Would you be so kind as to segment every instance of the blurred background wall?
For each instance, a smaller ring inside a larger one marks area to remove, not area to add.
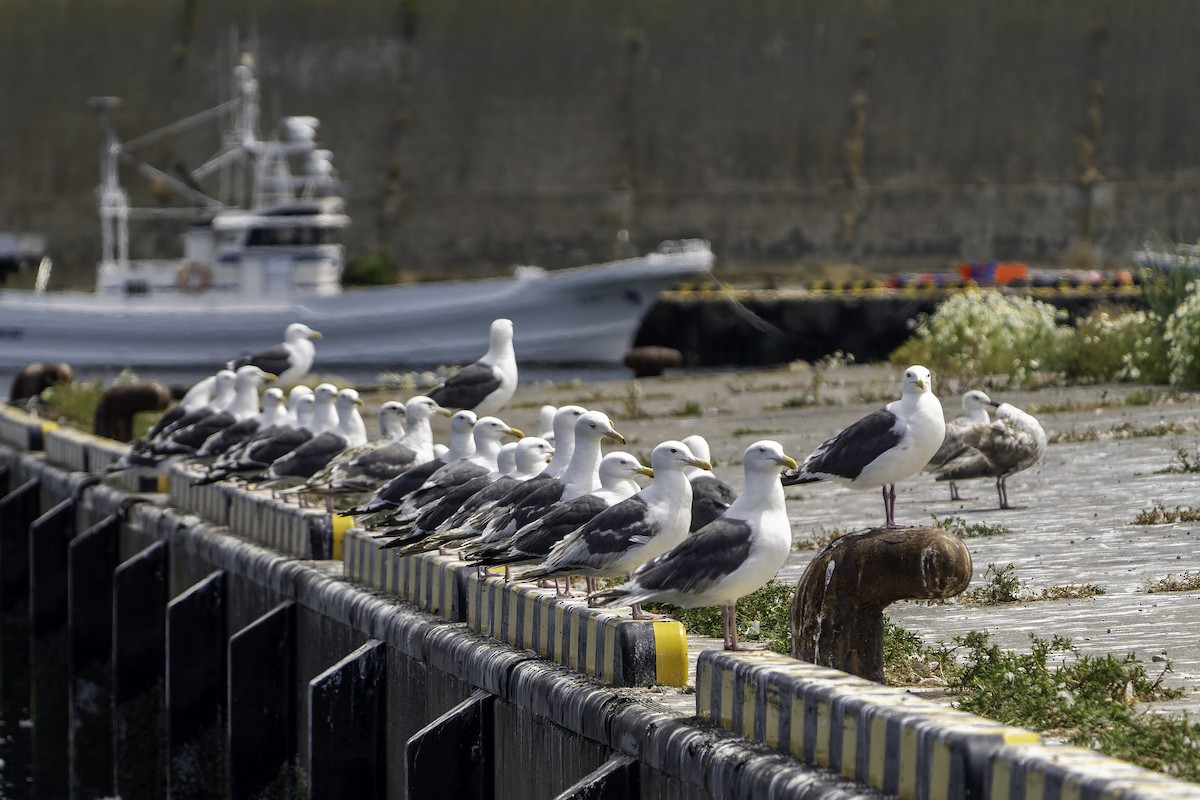
[[[349,192],[349,257],[382,254],[408,277],[498,273],[519,262],[562,267],[652,248],[665,238],[702,237],[711,240],[727,276],[842,261],[881,270],[938,268],[959,259],[1015,259],[1060,266],[1119,264],[1147,236],[1196,241],[1200,224],[1200,4],[1174,0],[344,0],[4,0],[0,5],[0,229],[42,232],[56,264],[55,281],[89,281],[99,247],[94,192],[98,177],[98,126],[85,101],[92,95],[119,95],[118,130],[126,140],[227,98],[232,68],[244,50],[257,55],[265,134],[286,114],[314,114]],[[203,136],[171,136],[142,154],[167,170],[176,161],[195,166],[216,149],[215,130]],[[135,234],[134,255],[175,255],[175,231],[166,226]],[[162,187],[129,182],[136,203],[161,202]]]

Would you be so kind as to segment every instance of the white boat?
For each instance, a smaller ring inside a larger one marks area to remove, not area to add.
[[[55,292],[0,289],[0,369],[13,369],[34,361],[64,361],[76,368],[213,368],[236,355],[278,343],[287,324],[301,321],[324,334],[317,351],[317,367],[426,365],[470,362],[486,350],[490,321],[502,315],[514,321],[518,357],[527,364],[618,364],[632,344],[641,321],[663,288],[708,274],[714,259],[706,240],[665,241],[654,253],[609,263],[557,270],[518,266],[510,277],[356,289],[341,287],[344,253],[337,234],[351,222],[343,211],[341,190],[330,152],[317,147],[315,117],[286,117],[282,139],[264,140],[257,135],[257,84],[248,61],[235,70],[236,98],[180,122],[122,145],[107,115],[118,103],[113,97],[94,99],[105,129],[98,197],[102,237],[96,292]],[[140,161],[130,151],[160,135],[222,114],[235,117],[219,153],[181,180]],[[182,259],[134,260],[129,258],[129,222],[169,216],[196,218],[184,238]],[[119,179],[120,162],[127,162],[191,200],[192,207],[133,209]],[[219,173],[221,200],[199,191],[198,182]]]

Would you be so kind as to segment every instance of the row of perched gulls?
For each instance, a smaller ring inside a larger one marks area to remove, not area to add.
[[[449,552],[483,570],[503,566],[506,579],[536,580],[569,597],[572,577],[583,577],[589,605],[630,604],[634,618],[645,618],[642,603],[661,602],[687,607],[721,605],[726,649],[754,649],[738,641],[735,601],[771,581],[785,563],[793,543],[785,506],[785,486],[832,480],[854,489],[882,489],[885,526],[895,528],[895,484],[926,470],[951,483],[971,478],[995,477],[1002,508],[1009,507],[1004,479],[1038,460],[1047,441],[1032,416],[974,390],[963,397],[964,417],[946,424],[928,369],[917,364],[905,370],[900,398],[830,437],[799,464],[774,440],[758,440],[744,450],[741,494],[713,475],[708,443],[700,436],[663,440],[652,449],[648,465],[626,451],[603,452],[604,444],[626,442],[606,413],[576,405],[542,408],[537,435],[528,436],[499,417],[518,384],[511,321],[493,321],[487,354],[423,395],[385,402],[379,409],[379,434],[368,439],[357,391],[322,383],[312,389],[297,384],[288,395],[264,385],[295,364],[311,368],[313,330],[291,325],[272,372],[258,363],[231,364],[210,378],[211,394],[203,392],[172,421],[162,423],[131,451],[131,459],[155,464],[183,457],[202,467],[197,483],[238,480],[291,497],[323,496],[329,510],[335,497],[355,498],[348,512],[385,547],[405,555],[433,551]],[[449,416],[449,442],[435,445],[430,419]],[[599,579],[624,580],[620,585],[599,588]]]

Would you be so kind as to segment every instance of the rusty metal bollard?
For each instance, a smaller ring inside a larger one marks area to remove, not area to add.
[[[61,362],[44,363],[32,362],[23,366],[14,378],[10,388],[10,403],[15,404],[37,397],[48,387],[62,383],[71,383],[74,377],[72,368],[68,364]]]
[[[167,408],[173,400],[173,392],[169,387],[156,381],[135,381],[115,384],[105,391],[96,407],[93,425],[93,433],[118,441],[128,442],[133,439],[133,417],[136,413],[146,411],[159,411]]]
[[[644,346],[632,349],[624,355],[624,365],[633,369],[636,377],[650,377],[662,375],[665,369],[682,366],[683,360],[680,350],[661,346]]]
[[[955,596],[965,590],[971,579],[972,565],[969,551],[960,538],[939,527],[916,527],[904,529],[875,528],[848,534],[827,545],[814,558],[798,582],[791,609],[792,655],[805,661],[834,668],[883,683],[883,611],[889,604],[902,599],[937,599]]]

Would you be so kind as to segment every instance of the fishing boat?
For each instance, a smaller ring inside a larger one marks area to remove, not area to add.
[[[618,364],[632,344],[641,321],[664,288],[708,274],[715,260],[706,240],[667,241],[649,254],[601,264],[552,270],[524,265],[499,278],[365,288],[342,288],[345,253],[339,235],[350,223],[332,153],[317,142],[318,119],[308,116],[286,117],[276,138],[262,139],[258,132],[258,86],[251,60],[235,68],[233,97],[215,107],[128,142],[120,142],[110,116],[120,102],[115,98],[92,98],[103,132],[98,208],[101,226],[101,253],[94,292],[0,289],[0,369],[13,369],[33,361],[64,361],[77,368],[212,368],[241,353],[279,342],[287,323],[302,322],[323,333],[317,363],[325,368],[449,364],[472,360],[486,349],[490,321],[498,316],[513,319],[518,356],[528,364]],[[134,152],[152,140],[217,116],[232,118],[218,152],[201,166],[178,177],[143,162]],[[181,259],[130,259],[130,221],[152,222],[166,217],[189,218]],[[120,180],[120,164],[129,164],[187,199],[189,206],[134,208]],[[212,197],[199,187],[202,181],[217,182],[222,190]],[[37,287],[45,287],[49,274],[38,274]]]

